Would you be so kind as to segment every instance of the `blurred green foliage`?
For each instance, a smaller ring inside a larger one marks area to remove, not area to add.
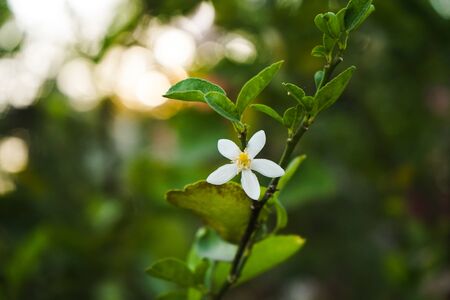
[[[377,0],[376,11],[350,42],[345,59],[346,64],[356,63],[358,69],[339,103],[325,112],[301,143],[300,149],[308,158],[280,196],[288,211],[290,223],[284,231],[299,234],[307,239],[304,249],[288,263],[250,283],[242,285],[230,294],[229,299],[448,299],[450,292],[449,274],[450,194],[450,21],[435,11],[428,0]],[[160,121],[145,113],[130,112],[108,100],[88,112],[75,112],[51,79],[35,105],[22,109],[10,109],[1,114],[0,136],[20,135],[29,145],[29,161],[25,171],[12,176],[16,190],[0,196],[0,299],[151,299],[169,287],[145,275],[145,268],[157,259],[168,256],[185,258],[200,221],[163,201],[165,191],[206,177],[220,161],[215,148],[217,139],[231,135],[233,131],[211,111],[193,108],[182,110],[170,119]],[[313,46],[321,42],[313,18],[319,12],[341,7],[344,1],[289,0],[215,1],[216,25],[229,31],[242,32],[256,45],[257,57],[251,64],[241,64],[225,59],[211,69],[197,70],[202,76],[215,78],[229,87],[230,98],[235,99],[242,83],[270,62],[282,59],[286,62],[275,80],[259,98],[259,103],[279,104],[280,112],[288,102],[280,82],[296,82],[311,93],[314,85],[312,75],[322,64],[321,59],[309,56]],[[199,1],[145,1],[139,7],[136,21],[149,14],[165,21],[176,15],[190,13]],[[264,154],[273,159],[279,156],[282,146],[272,142],[283,136],[283,127],[262,114],[249,114],[256,129],[265,129],[271,136]],[[106,48],[119,44],[130,45],[130,28],[126,27],[104,43]],[[9,14],[4,1],[0,1],[0,20],[4,22]]]

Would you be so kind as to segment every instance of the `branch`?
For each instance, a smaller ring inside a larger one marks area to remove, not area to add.
[[[238,249],[233,260],[229,274],[227,279],[214,299],[218,300],[222,299],[231,286],[236,283],[247,260],[248,254],[252,247],[252,238],[257,231],[258,227],[258,221],[260,213],[264,206],[277,190],[280,177],[271,180],[261,200],[252,200],[252,204],[251,206],[252,212],[244,234],[241,239]],[[284,170],[286,168],[297,145],[302,137],[308,130],[311,124],[308,117],[306,121],[301,125],[293,136],[288,138],[285,147],[284,151],[280,159],[279,164]],[[327,83],[329,82],[333,73],[336,68],[343,60],[341,51],[339,51],[331,63],[324,66],[324,75],[317,89],[317,91]],[[239,138],[243,146],[246,145],[246,131],[239,134]]]
[[[226,282],[225,282],[215,299],[219,300],[238,279],[243,268],[246,260],[242,260],[246,250],[248,250],[252,237],[257,230],[259,216],[262,209],[267,202],[277,190],[278,183],[280,178],[273,178],[269,184],[261,200],[252,200],[252,207],[251,205],[252,212],[250,219],[240,243],[232,264],[230,272]],[[280,160],[279,165],[284,169],[285,169],[296,146],[301,138],[308,129],[309,128],[303,124],[292,138],[288,138],[285,148]]]

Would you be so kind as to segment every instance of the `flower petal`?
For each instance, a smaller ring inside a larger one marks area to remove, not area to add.
[[[248,142],[246,150],[252,159],[253,158],[261,151],[265,144],[266,140],[266,136],[264,131],[260,130],[253,135]]]
[[[250,168],[255,171],[256,171],[265,176],[271,178],[283,176],[285,172],[279,165],[274,162],[270,160],[264,159],[253,159]]]
[[[241,151],[237,145],[232,141],[227,139],[220,139],[217,144],[218,150],[223,156],[231,160],[235,160],[239,155]]]
[[[223,184],[227,182],[237,175],[238,171],[238,168],[236,164],[232,163],[233,164],[227,164],[220,167],[213,172],[207,177],[206,181],[211,184],[218,185],[219,185]]]
[[[241,184],[245,192],[251,199],[258,200],[260,195],[260,186],[258,180],[256,176],[252,171],[247,169],[248,170],[242,170]]]

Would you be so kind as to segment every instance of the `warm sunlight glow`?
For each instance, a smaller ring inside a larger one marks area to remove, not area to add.
[[[215,10],[212,4],[208,2],[201,2],[197,8],[191,16],[177,18],[177,21],[181,26],[182,29],[194,35],[195,39],[202,39],[206,33],[210,32],[213,27],[215,18]]]
[[[2,195],[6,194],[15,190],[15,185],[13,181],[7,176],[4,175],[6,174],[0,174],[0,195]]]
[[[21,139],[17,137],[8,137],[0,140],[0,169],[6,172],[11,173],[17,173],[24,170],[26,168],[28,161],[28,148],[25,142]]]
[[[136,84],[136,95],[139,102],[146,106],[153,107],[159,106],[167,101],[167,99],[161,96],[170,88],[171,85],[167,77],[163,74],[159,72],[155,71],[149,71],[140,78]]]
[[[227,37],[227,41],[225,45],[226,51],[226,56],[230,59],[235,61],[239,63],[248,63],[253,61],[256,57],[256,49],[253,43],[244,37],[240,35],[235,34],[231,34]]]
[[[185,67],[191,64],[195,55],[195,49],[196,47],[195,42],[192,36],[184,31],[179,29],[169,27],[161,30],[155,40],[153,49],[154,51],[155,58],[157,62],[166,67]]]
[[[99,100],[99,97],[96,86],[94,84],[94,79],[93,75],[94,65],[90,60],[82,58],[77,58],[65,64],[60,71],[57,80],[58,87],[69,99],[71,104],[76,110],[83,111],[89,110],[96,106]]]
[[[17,47],[22,39],[23,35],[22,31],[19,29],[17,24],[15,20],[11,19],[7,21],[0,27],[0,48],[10,51]]]
[[[42,86],[47,80],[55,77],[67,58],[74,54],[67,49],[75,47],[77,51],[90,55],[97,53],[105,35],[117,12],[117,6],[126,4],[129,0],[41,0],[37,1],[21,0],[8,0],[8,5],[13,15],[10,21],[6,22],[0,29],[0,48],[9,49],[16,47],[20,41],[24,39],[18,50],[12,56],[0,58],[0,109],[4,110],[7,104],[17,108],[23,108],[33,104],[38,97]],[[84,110],[94,105],[95,84],[92,74],[92,66],[87,67],[86,63],[65,64],[65,69],[61,71],[58,80],[59,87],[72,100],[77,99],[71,102],[76,109]],[[83,75],[74,80],[73,75],[78,73]],[[71,83],[74,87],[68,87]]]

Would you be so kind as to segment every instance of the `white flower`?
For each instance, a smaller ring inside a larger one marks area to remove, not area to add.
[[[264,146],[266,141],[265,131],[261,130],[253,135],[248,142],[247,147],[243,152],[232,140],[222,139],[218,140],[218,150],[223,156],[231,160],[230,164],[223,165],[209,175],[206,181],[211,184],[217,185],[221,185],[229,181],[233,178],[240,172],[242,172],[241,179],[242,186],[245,192],[251,199],[258,200],[260,195],[260,186],[257,177],[252,171],[256,171],[265,176],[272,178],[284,175],[284,171],[279,165],[272,161],[265,159],[255,159],[255,157],[261,150]]]

